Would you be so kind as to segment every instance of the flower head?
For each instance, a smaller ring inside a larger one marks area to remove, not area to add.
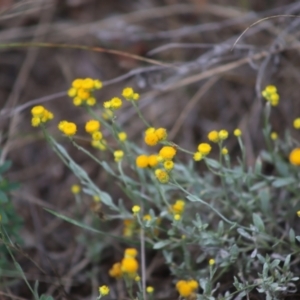
[[[54,116],[53,116],[52,112],[49,111],[44,107],[40,105],[38,106],[34,106],[31,110],[32,117],[31,121],[31,125],[34,127],[36,127],[40,125],[42,123],[46,123],[47,121],[52,120]]]
[[[296,148],[294,149],[290,152],[289,159],[290,163],[296,166],[300,166],[300,148]]]
[[[101,296],[105,296],[109,294],[110,290],[109,287],[108,287],[105,285],[99,287],[99,292]]]
[[[271,139],[275,141],[276,140],[278,139],[278,134],[276,132],[272,132],[270,135]]]
[[[163,183],[167,183],[169,180],[169,176],[167,172],[161,169],[157,169],[156,171],[155,169],[155,175],[159,182]]]
[[[154,167],[159,163],[158,160],[157,155],[153,154],[149,156],[148,157],[148,163],[150,167]]]
[[[224,146],[221,150],[222,155],[227,155],[228,153],[228,149],[225,147]]]
[[[197,281],[193,280],[187,280],[189,281],[183,280],[181,280],[176,283],[176,288],[181,297],[187,298],[188,297],[192,295],[198,287],[198,285]]]
[[[117,150],[115,151],[114,152],[114,158],[116,162],[117,162],[121,161],[124,155],[124,152],[121,150]]]
[[[236,137],[240,137],[242,135],[242,131],[241,130],[237,128],[238,129],[235,129],[233,133]]]
[[[121,269],[123,273],[134,274],[136,274],[137,271],[139,266],[138,261],[133,257],[124,257],[121,262]]]
[[[165,128],[159,128],[155,130],[155,134],[157,135],[159,141],[165,140],[167,137],[167,132]]]
[[[125,141],[127,138],[127,134],[124,132],[120,132],[119,134],[118,132],[118,137],[121,142]]]
[[[71,186],[71,192],[74,194],[79,194],[81,190],[80,186],[75,184]]]
[[[88,121],[85,125],[85,130],[86,132],[91,134],[99,130],[100,128],[100,122],[97,120],[92,120]]]
[[[135,214],[139,213],[141,208],[139,207],[141,206],[135,205],[132,207],[132,211],[134,215]]]
[[[154,292],[154,288],[152,286],[148,286],[146,289],[146,292],[150,294]]]
[[[178,200],[176,200],[175,205],[174,203],[171,207],[171,211],[175,214],[182,214],[184,210],[185,206],[185,201],[180,199]]]
[[[168,160],[164,162],[164,168],[168,171],[172,170],[174,167],[174,162],[170,160]]]
[[[203,156],[204,154],[204,156],[209,154],[211,150],[211,146],[207,143],[202,143],[198,145],[198,150]]]
[[[63,132],[66,135],[71,137],[72,136],[76,134],[77,128],[76,124],[72,122],[65,121],[61,121],[58,125],[59,130]]]
[[[277,88],[273,85],[268,85],[262,92],[262,96],[267,100],[265,101],[271,102],[269,103],[273,106],[277,106],[279,102],[280,97],[278,93],[277,92]]]
[[[210,260],[209,258],[209,262],[208,262],[210,266],[214,265],[215,264],[215,260],[211,258]]]
[[[125,249],[124,257],[131,257],[135,258],[137,256],[138,252],[135,248],[129,248]]]
[[[300,217],[300,210],[297,211],[297,216]]]
[[[144,139],[145,143],[150,146],[155,146],[158,142],[159,141],[157,135],[153,132],[148,132],[150,133],[146,133]]]
[[[220,130],[218,134],[219,135],[219,139],[222,140],[224,140],[228,138],[228,131],[226,130]]]
[[[164,146],[159,152],[159,154],[163,159],[168,160],[172,160],[176,153],[176,149],[174,147],[168,146]]]
[[[215,130],[213,131],[212,131],[208,133],[208,137],[209,141],[217,143],[218,141],[219,143],[219,133]]]
[[[122,277],[121,263],[119,262],[114,264],[113,264],[112,268],[109,270],[109,274],[111,277],[118,278]]]
[[[136,159],[136,164],[138,168],[144,168],[148,167],[148,156],[146,155],[139,155]]]
[[[293,127],[296,129],[300,129],[300,118],[296,118],[293,122]]]
[[[115,109],[115,110],[120,108],[122,105],[122,100],[120,98],[116,97],[115,97],[111,99],[110,102],[110,107],[111,109]]]
[[[198,152],[195,152],[193,158],[195,161],[200,161],[203,157],[202,153]]]

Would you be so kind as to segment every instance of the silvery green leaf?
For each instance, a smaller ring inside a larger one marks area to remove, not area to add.
[[[277,188],[283,187],[291,184],[296,183],[296,179],[292,177],[287,177],[289,178],[282,178],[276,179],[276,180],[272,182],[272,186],[276,187]]]
[[[153,249],[159,249],[163,248],[168,245],[172,243],[170,240],[164,240],[160,241],[156,243],[153,245]]]
[[[251,254],[250,256],[251,258],[255,258],[257,254],[257,248],[255,248]]]
[[[289,231],[289,239],[292,244],[295,244],[295,231],[291,228]]]
[[[266,260],[265,259],[262,255],[258,254],[257,253],[257,257],[261,263],[265,263]]]
[[[296,236],[297,241],[300,242],[300,236]]]
[[[290,254],[288,255],[287,256],[285,260],[283,268],[287,269],[288,268],[290,263],[291,255]]]
[[[253,241],[253,237],[247,232],[242,228],[238,228],[237,230],[240,235],[252,241]]]
[[[270,207],[270,189],[268,188],[263,188],[265,189],[261,189],[258,193],[258,197],[260,201],[260,205],[262,212],[267,213],[269,213]]]
[[[256,183],[252,186],[251,186],[249,190],[251,191],[255,191],[262,188],[266,186],[266,182],[264,181],[259,182]]]
[[[277,267],[278,267],[278,266],[280,262],[280,260],[278,259],[274,259],[271,264],[270,266],[272,270],[273,269]]]
[[[264,263],[263,268],[263,277],[264,279],[268,277],[268,274],[269,268],[267,263]]]
[[[205,162],[211,167],[217,169],[219,169],[221,166],[219,162],[213,159],[205,158]]]
[[[265,231],[265,227],[263,221],[259,215],[255,213],[254,212],[252,216],[253,218],[253,222],[255,226],[260,232],[264,232]]]
[[[102,161],[101,164],[102,166],[109,174],[114,175],[115,175],[114,171],[112,169],[107,163],[108,162]]]

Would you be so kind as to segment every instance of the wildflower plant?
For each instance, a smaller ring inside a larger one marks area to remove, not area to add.
[[[296,292],[298,277],[293,274],[293,264],[299,251],[300,238],[289,224],[289,219],[298,218],[299,206],[299,182],[300,150],[298,143],[287,134],[286,141],[275,146],[269,118],[272,107],[280,105],[278,89],[271,84],[261,92],[265,102],[263,131],[267,147],[257,158],[253,167],[246,165],[246,155],[242,131],[236,128],[231,135],[227,129],[214,130],[193,149],[185,149],[168,139],[168,129],[160,127],[155,128],[145,119],[139,108],[140,95],[130,87],[126,87],[120,94],[101,105],[99,100],[91,101],[93,91],[103,86],[99,80],[89,79],[75,79],[67,94],[73,99],[73,104],[85,110],[90,119],[85,125],[85,130],[90,136],[94,147],[107,153],[111,159],[105,160],[102,152],[93,153],[76,141],[77,124],[61,120],[58,127],[73,145],[101,167],[122,189],[125,201],[113,199],[109,193],[92,181],[84,169],[76,163],[66,150],[47,130],[47,124],[40,124],[48,143],[79,180],[83,193],[97,198],[105,208],[107,221],[119,219],[122,225],[122,238],[130,247],[125,249],[123,257],[113,263],[107,272],[113,280],[124,280],[130,299],[147,299],[147,295],[155,298],[156,287],[146,286],[146,249],[150,248],[160,252],[173,277],[173,288],[182,299],[227,299],[242,299],[254,291],[263,294],[268,299],[279,299],[288,293]],[[129,139],[115,117],[116,110],[122,111],[123,100],[130,102],[145,127],[140,136],[142,148]],[[227,143],[228,138],[237,139],[241,154],[233,165]],[[50,211],[57,216],[73,224],[100,234],[106,234],[99,229]],[[221,288],[220,282],[223,275],[231,276],[235,290]],[[274,165],[274,172],[269,174],[264,173],[263,162]],[[114,144],[105,140],[101,129],[106,130],[115,140]],[[108,286],[100,286],[99,299],[109,293]],[[179,160],[178,153],[186,156],[188,162],[184,163]],[[200,175],[197,169],[200,163],[207,170]],[[216,160],[211,154],[214,147],[220,154]],[[103,117],[109,110],[111,118]],[[298,121],[290,126],[298,127]],[[93,106],[102,112],[96,113]],[[271,207],[276,207],[277,215]],[[287,227],[282,227],[284,221]]]

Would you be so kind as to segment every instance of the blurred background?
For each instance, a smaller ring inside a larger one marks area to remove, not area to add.
[[[199,142],[205,140],[209,130],[227,129],[230,133],[237,127],[242,129],[247,152],[247,162],[251,166],[264,145],[261,130],[261,113],[263,101],[260,93],[267,84],[273,84],[277,86],[282,101],[280,107],[272,109],[271,122],[274,130],[282,137],[286,128],[292,128],[291,121],[300,115],[299,94],[299,23],[300,1],[289,0],[210,0],[126,0],[104,1],[98,0],[22,1],[0,0],[0,96],[1,162],[10,159],[14,164],[8,174],[9,180],[20,183],[22,187],[13,193],[13,204],[24,222],[21,229],[22,243],[16,254],[25,274],[31,282],[40,281],[40,292],[55,295],[56,299],[91,299],[99,282],[111,282],[106,272],[121,251],[120,242],[111,240],[97,246],[88,247],[80,241],[81,230],[49,214],[43,208],[49,208],[66,215],[74,214],[74,198],[70,192],[70,186],[76,182],[75,178],[48,146],[40,131],[30,126],[30,108],[40,102],[55,114],[55,120],[49,123],[49,129],[100,187],[104,186],[117,198],[121,195],[102,170],[87,157],[75,149],[57,133],[57,123],[64,119],[76,122],[82,129],[88,118],[84,110],[75,107],[65,93],[74,79],[89,77],[100,79],[105,85],[97,94],[97,101],[101,103],[120,94],[124,87],[133,86],[141,95],[140,108],[152,126],[167,128],[171,140],[192,151]],[[145,129],[130,105],[126,105],[118,115],[118,121],[124,128],[131,140],[142,146],[141,131]],[[150,277],[159,292],[159,299],[171,299],[171,282],[168,272],[152,252],[153,263]],[[30,294],[23,282],[13,274],[0,278],[2,283],[10,282],[0,297],[11,299],[30,299]],[[239,148],[235,139],[229,139],[227,146],[234,160]],[[93,151],[84,136],[83,130],[79,130],[78,139],[82,145]],[[110,224],[111,230],[118,235],[121,231],[119,224]],[[252,26],[248,26],[264,18],[268,18]],[[84,232],[85,237],[91,234]]]

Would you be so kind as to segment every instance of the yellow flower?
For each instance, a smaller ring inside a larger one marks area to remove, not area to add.
[[[40,125],[41,123],[41,121],[40,117],[33,117],[31,120],[31,125],[34,127],[36,127]]]
[[[148,156],[146,155],[139,155],[136,159],[136,163],[137,167],[141,168],[145,168],[148,167]]]
[[[146,129],[145,134],[146,135],[150,133],[155,133],[155,128],[154,127],[150,127]]]
[[[139,207],[141,206],[136,205],[135,204],[132,208],[133,215],[134,214],[140,213],[139,212],[141,208]]]
[[[276,87],[272,85],[268,85],[262,92],[262,96],[267,100],[265,101],[271,102],[269,103],[273,106],[277,106],[279,102],[280,97],[278,93],[277,94],[277,89]]]
[[[102,87],[102,82],[99,80],[94,80],[94,88],[97,89],[101,89]]]
[[[164,162],[164,168],[169,171],[170,169],[171,171],[174,167],[174,162],[170,160],[168,160]]]
[[[278,138],[278,134],[276,132],[272,132],[270,136],[272,140],[277,140]]]
[[[198,150],[202,155],[206,155],[210,153],[211,149],[211,146],[207,143],[202,143],[198,145]]]
[[[219,142],[219,133],[215,130],[208,133],[208,138],[211,142],[215,142],[215,143]]]
[[[181,219],[181,215],[179,214],[175,214],[174,216],[174,220],[177,221],[179,221]]]
[[[94,194],[93,199],[95,202],[100,202],[101,200],[99,196],[95,195]]]
[[[103,103],[103,107],[106,109],[110,109],[111,107],[111,101],[106,101]]]
[[[241,136],[242,134],[241,130],[237,128],[237,129],[234,130],[233,134],[237,137]]]
[[[124,152],[121,150],[118,150],[114,151],[114,158],[116,162],[121,161],[124,155]]]
[[[297,211],[297,216],[300,217],[300,210]]]
[[[296,148],[294,149],[290,152],[289,159],[290,163],[296,166],[300,166],[300,148]]]
[[[134,92],[132,88],[130,87],[126,87],[128,88],[124,88],[122,92],[122,96],[127,99],[132,99],[132,98],[134,94]]]
[[[104,286],[99,287],[99,292],[101,296],[105,296],[109,294],[110,290],[109,287],[106,286],[106,285],[102,285]]]
[[[72,87],[72,88],[69,89],[67,93],[69,97],[73,98],[74,97],[77,95],[77,89]]]
[[[65,121],[61,121],[58,126],[58,127],[64,134],[68,136],[72,136],[76,134],[77,128],[76,124],[72,122]]]
[[[171,207],[171,211],[175,214],[182,214],[184,210],[185,206],[185,202],[183,200],[179,199],[180,200],[176,200],[175,205],[174,203]]]
[[[293,127],[296,129],[300,129],[300,118],[296,118],[293,122]]]
[[[138,282],[141,280],[140,276],[137,275],[134,279],[137,283]]]
[[[195,152],[193,158],[195,161],[200,161],[203,157],[203,155],[199,152]]]
[[[150,146],[154,146],[158,143],[158,139],[157,135],[153,132],[154,133],[147,133],[145,136],[144,140],[146,144]]]
[[[167,172],[161,169],[157,169],[156,171],[155,169],[155,175],[159,182],[163,183],[167,183],[169,180],[169,176]]]
[[[121,263],[119,262],[114,264],[113,264],[112,268],[109,271],[109,275],[114,278],[118,278],[122,277]]]
[[[111,99],[110,102],[110,108],[113,109],[119,109],[122,105],[122,100],[120,98],[116,97],[115,97]]]
[[[228,153],[228,149],[225,147],[224,146],[221,150],[221,152],[223,155],[227,155]]]
[[[83,80],[82,83],[82,87],[85,89],[93,89],[94,87],[94,83],[93,79],[89,78],[87,78]]]
[[[124,141],[127,139],[127,134],[125,132],[121,132],[117,134],[119,135],[118,136],[119,140],[123,142]]]
[[[159,128],[155,130],[155,134],[157,135],[159,141],[165,140],[167,137],[167,132],[165,128]]]
[[[149,156],[148,157],[148,163],[150,167],[154,167],[158,164],[158,160],[157,155],[153,154]]]
[[[71,186],[71,191],[73,194],[77,194],[80,193],[81,189],[79,185],[74,184],[74,185]]]
[[[94,97],[90,97],[86,100],[86,104],[89,106],[94,106],[96,103],[96,99]]]
[[[151,221],[152,218],[151,215],[147,214],[148,215],[144,215],[143,218],[144,221]]]
[[[136,101],[139,100],[140,96],[138,93],[134,93],[132,99]]]
[[[76,88],[77,89],[82,88],[83,82],[83,80],[81,79],[75,79],[72,83],[72,87]]]
[[[92,140],[91,145],[95,148],[103,151],[106,150],[106,141],[103,139],[99,140],[101,141]]]
[[[137,256],[138,252],[135,248],[129,248],[125,249],[124,257],[130,257],[135,258]]]
[[[81,98],[77,97],[76,97],[74,98],[73,99],[73,103],[75,106],[79,106],[82,105],[83,102]]]
[[[121,262],[121,269],[123,273],[136,274],[137,271],[139,266],[138,262],[135,258],[131,257],[124,257]]]
[[[188,297],[193,293],[194,289],[189,285],[187,281],[181,280],[176,283],[176,288],[181,297],[187,298]]]
[[[82,89],[78,89],[77,94],[77,96],[83,100],[87,100],[91,95],[87,90],[80,88]]]
[[[154,292],[154,288],[152,286],[148,286],[146,289],[146,292],[150,294]]]
[[[223,130],[219,131],[219,138],[220,140],[224,140],[228,138],[228,131],[226,130]]]
[[[194,290],[198,289],[199,285],[197,281],[195,280],[190,280],[186,282],[189,284],[188,285]]]
[[[210,260],[209,258],[209,262],[208,262],[210,266],[213,266],[215,264],[215,260],[211,258]]]
[[[176,153],[176,149],[174,147],[168,146],[164,146],[159,152],[159,154],[162,158],[166,160],[172,160]]]
[[[94,141],[98,141],[102,139],[103,136],[101,132],[99,131],[94,132],[92,134],[92,138]]]
[[[85,128],[86,132],[91,134],[99,130],[100,128],[100,122],[97,120],[92,120],[88,121],[85,125]]]
[[[35,117],[42,117],[45,110],[45,108],[44,107],[39,105],[40,106],[34,106],[31,110],[31,114]]]

